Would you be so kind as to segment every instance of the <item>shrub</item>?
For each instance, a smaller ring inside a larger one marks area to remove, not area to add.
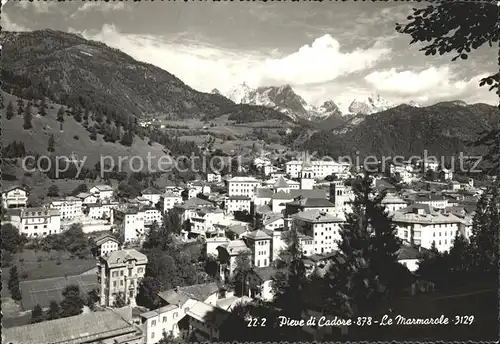
[[[74,135],[73,137],[75,140],[79,140],[79,136],[78,135]]]

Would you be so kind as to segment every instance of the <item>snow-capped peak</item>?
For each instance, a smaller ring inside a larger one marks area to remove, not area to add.
[[[422,107],[422,105],[412,100],[408,102],[407,105],[418,108],[421,107]]]
[[[390,103],[379,95],[370,95],[366,100],[362,100],[354,99],[347,111],[352,114],[362,114],[366,115],[386,110],[395,106]]]
[[[246,84],[248,83],[244,82],[239,85],[232,88],[229,91],[226,95],[226,97],[236,103],[242,103],[242,100],[253,90]]]

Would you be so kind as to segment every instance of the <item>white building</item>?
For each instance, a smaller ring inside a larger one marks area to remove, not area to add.
[[[113,222],[112,216],[113,214],[112,209],[118,208],[120,202],[114,201],[108,201],[106,202],[100,202],[88,204],[83,206],[83,212],[91,219],[104,219],[102,218],[110,219],[111,222]]]
[[[113,190],[111,186],[107,185],[97,185],[93,187],[88,191],[92,194],[97,198],[101,200],[112,199],[113,197]]]
[[[226,199],[225,204],[225,210],[226,214],[228,214],[233,213],[237,211],[247,211],[249,214],[251,210],[251,205],[252,201],[249,197],[245,196],[230,196]]]
[[[137,209],[131,208],[126,208],[122,209],[113,209],[113,216],[115,224],[117,224],[119,232],[123,235],[124,242],[135,242],[140,241],[145,237],[145,232],[144,213]]]
[[[50,209],[56,209],[60,212],[61,220],[72,220],[79,217],[83,216],[82,207],[82,201],[79,197],[68,196],[68,197],[52,200],[49,204]]]
[[[155,222],[160,226],[162,226],[163,222],[163,216],[161,212],[158,209],[149,207],[150,208],[145,208],[141,210],[141,213],[143,213],[144,223],[145,226],[150,226]]]
[[[207,176],[207,182],[212,183],[220,183],[222,179],[220,173],[216,172],[212,173],[208,173]]]
[[[321,160],[317,160],[315,161],[310,161],[311,167],[314,174],[316,178],[322,179],[330,175],[335,174],[342,174],[349,170],[350,165],[347,163],[340,163],[335,161]],[[292,178],[298,178],[302,170],[304,161],[300,160],[295,160],[285,163],[285,169],[286,173]]]
[[[76,195],[76,197],[81,199],[83,205],[92,204],[93,204],[97,203],[98,199],[95,195],[88,193],[80,193]]]
[[[161,200],[163,207],[163,212],[166,213],[170,210],[173,209],[175,204],[179,204],[182,203],[182,198],[179,194],[171,192],[166,192],[161,196]]]
[[[460,229],[463,221],[454,214],[435,211],[427,204],[414,204],[398,211],[393,214],[392,220],[398,228],[397,235],[403,240],[429,250],[434,242],[438,251],[442,252],[447,251],[452,247],[455,236]]]
[[[152,187],[149,187],[142,191],[141,195],[143,198],[148,200],[151,206],[154,206],[159,202],[162,195],[161,191],[158,190]]]
[[[27,207],[28,193],[24,188],[18,186],[14,186],[2,192],[2,204],[5,209],[12,208]]]
[[[271,245],[272,238],[265,232],[261,230],[256,230],[243,235],[248,248],[252,251],[252,265],[256,267],[266,267],[270,265],[271,261],[271,254],[272,250]]]
[[[19,229],[20,234],[24,234],[28,237],[41,237],[52,234],[57,234],[61,233],[61,219],[59,211],[57,209],[39,208],[23,208],[21,211]]]
[[[299,232],[313,239],[313,245],[314,253],[317,254],[329,253],[337,250],[337,241],[341,239],[340,231],[343,220],[333,215],[326,212],[315,210],[307,210],[292,215],[292,229],[294,228]]]
[[[107,256],[112,252],[117,251],[119,248],[119,243],[117,239],[113,236],[109,234],[104,234],[94,239],[95,244],[96,246],[96,250],[97,256]]]
[[[387,193],[382,202],[381,202],[388,212],[394,212],[407,207],[408,206],[407,202],[400,197],[396,195]]]
[[[227,179],[228,191],[228,196],[245,196],[251,198],[253,198],[255,194],[255,189],[260,185],[260,181],[252,177],[234,177],[228,180]]]
[[[415,199],[415,203],[420,204],[426,204],[433,208],[438,209],[444,209],[449,206],[447,198],[441,195],[435,194],[429,194],[427,195],[417,195]]]
[[[133,249],[128,249],[124,250],[118,250],[110,252],[107,256],[103,256],[99,258],[97,269],[98,269],[98,282],[100,285],[100,306],[113,306],[117,296],[121,295],[127,303],[133,306],[137,305],[135,301],[139,284],[145,274],[146,266],[148,261],[145,255]]]
[[[218,209],[204,208],[195,211],[193,215],[192,214],[190,218],[191,226],[191,233],[201,235],[205,235],[209,233],[215,233],[216,231],[214,225],[220,222],[224,218],[224,214],[222,210]]]

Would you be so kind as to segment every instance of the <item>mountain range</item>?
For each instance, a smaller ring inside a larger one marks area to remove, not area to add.
[[[296,148],[317,150],[325,154],[345,154],[358,150],[363,154],[421,154],[424,148],[442,155],[453,155],[460,151],[471,152],[466,143],[477,138],[477,134],[498,124],[498,108],[484,104],[469,105],[461,101],[444,102],[425,107],[414,103],[394,106],[377,95],[364,99],[355,96],[347,110],[342,112],[339,105],[330,99],[319,106],[309,104],[288,85],[252,88],[245,84],[235,88],[223,95],[217,90],[207,93],[197,91],[169,72],[153,65],[137,61],[125,53],[101,43],[85,39],[78,35],[52,30],[41,30],[30,32],[0,32],[0,39],[3,52],[1,56],[3,91],[24,99],[37,101],[45,97],[55,104],[64,105],[68,108],[88,110],[112,121],[116,128],[132,127],[129,121],[140,118],[152,118],[182,120],[190,118],[209,121],[226,115],[228,120],[239,123],[250,122],[264,122],[260,127],[266,130],[265,122],[271,119],[289,123],[296,128],[294,134],[277,137],[275,132],[269,136],[288,146],[296,143]]]
[[[354,99],[346,109],[342,112],[340,104],[336,104],[333,100],[327,100],[321,106],[316,106],[309,104],[288,85],[278,86],[271,86],[252,88],[245,82],[233,87],[223,95],[237,104],[243,104],[260,105],[276,109],[296,121],[300,119],[315,122],[321,122],[334,117],[350,116],[359,114],[366,115],[372,114],[392,108],[396,106],[384,99],[378,94],[370,96],[365,99]],[[414,107],[422,106],[412,101],[407,104]],[[220,90],[214,89],[211,94],[221,95]]]

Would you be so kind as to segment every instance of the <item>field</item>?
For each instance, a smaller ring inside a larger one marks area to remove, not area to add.
[[[36,304],[40,304],[43,309],[49,306],[51,300],[55,300],[59,303],[63,300],[62,292],[65,287],[71,284],[79,285],[82,295],[86,296],[88,292],[94,289],[99,289],[99,285],[97,282],[96,275],[85,275],[81,276],[75,276],[61,277],[45,279],[41,279],[33,281],[25,281],[20,283],[20,288],[23,296],[21,302],[24,310],[32,310]]]
[[[19,273],[21,282],[48,278],[69,276],[81,274],[95,267],[97,262],[93,258],[85,259],[70,259],[68,253],[58,252],[54,251],[48,252],[29,250],[25,250],[21,253],[17,253],[14,257],[12,264],[17,266]],[[4,268],[2,272],[2,282],[4,287],[2,289],[2,297],[6,296],[10,296],[10,292],[6,287],[9,276],[9,272],[10,268]],[[58,265],[58,259],[60,259],[61,264]],[[39,258],[42,261],[38,262]]]

